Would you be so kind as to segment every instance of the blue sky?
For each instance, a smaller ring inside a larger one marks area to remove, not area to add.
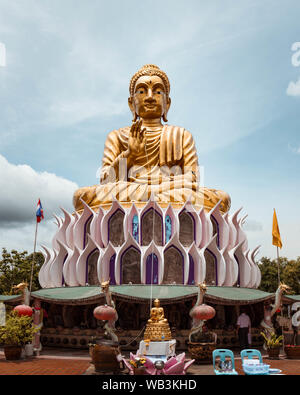
[[[62,206],[71,209],[73,191],[79,186],[97,184],[96,172],[101,163],[104,142],[108,131],[131,124],[131,114],[127,105],[129,79],[145,63],[154,63],[166,71],[170,79],[172,104],[168,117],[169,123],[183,126],[193,134],[197,145],[200,165],[204,166],[206,186],[223,189],[232,196],[232,211],[243,206],[243,214],[248,213],[246,228],[250,247],[262,244],[260,255],[277,256],[271,243],[272,209],[276,208],[283,244],[282,255],[294,258],[299,255],[300,223],[298,206],[300,199],[299,163],[300,159],[299,115],[300,97],[300,68],[292,64],[292,45],[300,40],[299,16],[300,5],[299,1],[229,1],[169,0],[135,1],[70,0],[18,1],[0,0],[0,41],[6,47],[6,67],[0,67],[0,239],[0,246],[31,250],[33,244],[35,204],[40,196],[47,218],[40,227],[39,242],[49,245],[54,227],[50,216]]]

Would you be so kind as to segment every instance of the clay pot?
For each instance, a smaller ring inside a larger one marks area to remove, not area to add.
[[[117,356],[120,352],[118,345],[110,345],[110,341],[103,341],[103,344],[96,344],[92,347],[90,347],[90,350],[92,358],[92,363],[94,364],[96,372],[112,372],[116,373],[120,371],[120,365],[117,359]]]
[[[196,343],[188,342],[188,350],[193,360],[194,359],[195,359],[195,363],[198,364],[211,364],[212,362],[212,354],[213,352],[216,348],[216,343],[212,342],[213,343]]]
[[[300,359],[300,346],[286,346],[285,345],[284,350],[288,359]]]
[[[23,346],[13,345],[5,345],[4,348],[4,352],[6,360],[17,360],[21,359],[22,347]]]
[[[280,347],[274,347],[276,348],[271,348],[267,350],[268,353],[268,357],[272,359],[279,359]]]

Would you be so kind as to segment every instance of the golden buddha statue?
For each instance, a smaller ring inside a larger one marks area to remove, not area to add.
[[[154,306],[151,310],[150,314],[150,318],[148,321],[148,323],[152,323],[165,322],[163,323],[168,322],[166,318],[164,316],[164,310],[161,306],[160,308],[160,301],[157,299],[155,299],[154,302]]]
[[[148,64],[141,68],[132,78],[130,82],[128,103],[133,116],[133,125],[110,132],[105,142],[100,179],[100,184],[89,187],[84,187],[77,190],[74,195],[73,202],[76,211],[80,212],[84,209],[81,199],[87,203],[92,209],[97,210],[100,206],[107,210],[115,197],[124,207],[128,207],[134,202],[137,207],[143,207],[152,195],[161,207],[166,207],[171,203],[173,207],[180,208],[189,199],[194,206],[198,209],[202,207],[206,210],[211,210],[221,199],[220,210],[224,213],[230,209],[230,196],[223,191],[201,187],[198,176],[198,160],[194,140],[190,132],[183,128],[162,123],[162,121],[167,122],[167,114],[171,104],[169,79],[165,73],[155,65]]]
[[[151,310],[150,315],[150,319],[148,320],[146,328],[144,334],[144,340],[157,341],[164,341],[171,340],[171,332],[168,321],[164,316],[164,309],[160,305],[160,301],[157,299],[154,300],[154,306]]]

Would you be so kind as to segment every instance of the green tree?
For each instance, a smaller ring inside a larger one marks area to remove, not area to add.
[[[300,258],[299,256],[296,260],[292,260],[288,261],[284,268],[283,275],[283,282],[291,287],[293,295],[294,294],[300,295]]]
[[[12,287],[22,282],[26,282],[30,284],[31,271],[34,254],[30,254],[26,251],[20,252],[13,250],[9,253],[4,247],[2,250],[2,258],[0,261],[0,294],[13,294]],[[44,262],[44,256],[40,252],[36,252],[35,257],[33,271],[32,287],[32,291],[40,289],[38,278],[38,274],[41,267]]]
[[[290,294],[300,294],[300,256],[295,260],[289,260],[284,257],[279,257],[279,265],[280,281],[288,285],[291,289]],[[258,264],[260,269],[262,278],[261,283],[259,289],[267,292],[274,293],[278,287],[278,263],[277,259],[272,260],[266,257],[263,257]]]
[[[261,283],[259,287],[259,289],[264,291],[267,292],[274,293],[278,287],[278,269],[277,260],[272,260],[266,257],[262,257],[259,263],[258,263],[260,271],[261,271]],[[280,276],[281,278],[282,270],[282,266],[280,261]]]

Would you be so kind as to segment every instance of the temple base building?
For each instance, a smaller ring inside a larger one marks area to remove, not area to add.
[[[41,334],[41,344],[68,347],[87,347],[90,338],[104,333],[103,327],[93,317],[92,311],[97,305],[106,303],[99,284],[110,279],[110,288],[119,318],[116,324],[120,345],[129,350],[135,350],[143,336],[141,330],[146,324],[149,314],[151,300],[159,299],[169,322],[173,337],[177,340],[176,349],[186,350],[191,323],[189,313],[197,297],[199,283],[205,282],[208,287],[204,302],[211,304],[217,312],[216,317],[208,323],[218,335],[218,345],[236,346],[237,340],[234,331],[240,305],[247,305],[252,319],[253,345],[262,344],[258,328],[263,316],[263,303],[271,300],[274,295],[257,290],[261,279],[259,267],[254,259],[259,248],[249,249],[245,232],[242,227],[243,217],[239,218],[240,210],[230,215],[220,213],[219,203],[208,213],[201,209],[197,212],[189,201],[180,209],[161,207],[151,198],[143,208],[138,208],[133,204],[131,208],[123,207],[116,199],[108,211],[100,209],[97,213],[85,204],[81,215],[73,215],[63,209],[64,217],[56,217],[58,229],[53,239],[53,250],[44,246],[45,262],[39,273],[39,281],[43,288],[31,294],[37,302],[42,302],[48,316]],[[131,342],[140,332],[140,337]]]
[[[255,258],[260,246],[249,246],[243,226],[246,216],[241,215],[242,208],[230,214],[231,198],[226,192],[202,186],[199,177],[198,159],[195,142],[191,133],[182,127],[167,124],[167,116],[171,103],[170,96],[170,85],[167,75],[155,65],[148,64],[135,73],[130,82],[128,103],[133,117],[132,125],[109,132],[105,143],[99,184],[80,188],[74,194],[73,200],[75,212],[71,213],[63,209],[63,217],[56,216],[57,231],[52,240],[52,248],[43,246],[45,261],[39,273],[41,289],[31,294],[36,307],[43,307],[47,313],[41,335],[41,341],[44,346],[87,348],[92,337],[102,336],[104,332],[103,324],[93,317],[93,308],[107,301],[100,285],[108,280],[118,316],[116,326],[121,348],[135,351],[143,337],[153,299],[159,299],[169,325],[168,337],[176,340],[176,350],[186,350],[191,324],[190,312],[197,300],[199,284],[205,283],[207,288],[203,302],[212,305],[217,313],[207,324],[217,335],[217,346],[222,347],[234,347],[238,340],[234,330],[241,305],[246,305],[252,324],[252,343],[254,347],[262,344],[259,326],[264,316],[264,304],[272,301],[275,295],[258,290],[261,280],[261,274]],[[14,303],[16,297],[6,297],[6,303]]]

